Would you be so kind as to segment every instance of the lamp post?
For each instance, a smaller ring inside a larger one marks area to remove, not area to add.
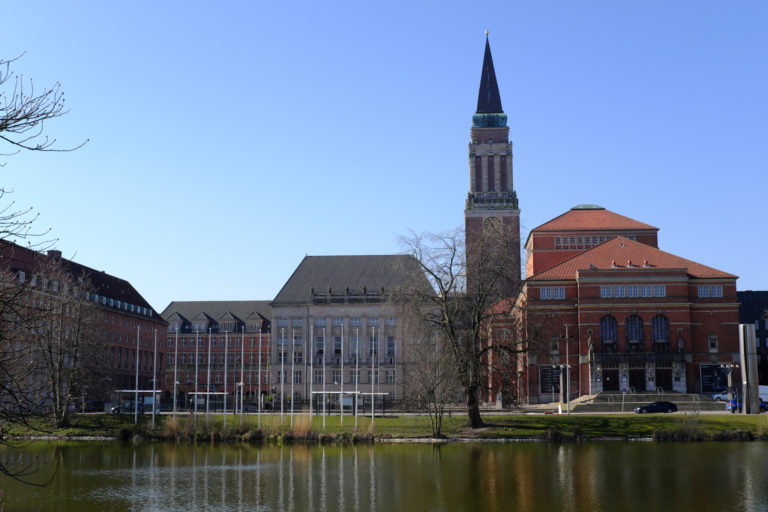
[[[724,363],[719,366],[727,371],[727,382],[728,398],[729,404],[733,397],[733,370],[740,367],[737,363]]]

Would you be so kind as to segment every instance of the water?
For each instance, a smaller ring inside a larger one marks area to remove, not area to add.
[[[404,444],[366,446],[251,446],[151,444],[136,446],[113,443],[35,443],[20,450],[0,449],[0,459],[5,465],[45,463],[42,470],[29,477],[36,482],[53,478],[45,487],[31,487],[0,476],[5,511],[241,511],[523,511],[735,511],[768,511],[768,443],[704,443],[658,444],[647,442],[607,442],[558,445],[542,443],[461,443],[439,446]]]

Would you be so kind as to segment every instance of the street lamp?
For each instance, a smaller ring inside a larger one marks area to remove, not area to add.
[[[727,381],[728,399],[729,403],[733,398],[733,370],[740,367],[738,363],[724,363],[720,365],[720,368],[725,369],[727,373]]]

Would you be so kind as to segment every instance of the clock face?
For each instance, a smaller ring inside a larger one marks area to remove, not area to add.
[[[501,234],[502,222],[501,218],[497,217],[488,217],[483,220],[483,229],[485,234]]]

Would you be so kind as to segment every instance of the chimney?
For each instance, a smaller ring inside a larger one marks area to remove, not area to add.
[[[62,255],[61,251],[57,250],[48,250],[47,253],[48,257],[52,259],[59,260],[61,259]]]

